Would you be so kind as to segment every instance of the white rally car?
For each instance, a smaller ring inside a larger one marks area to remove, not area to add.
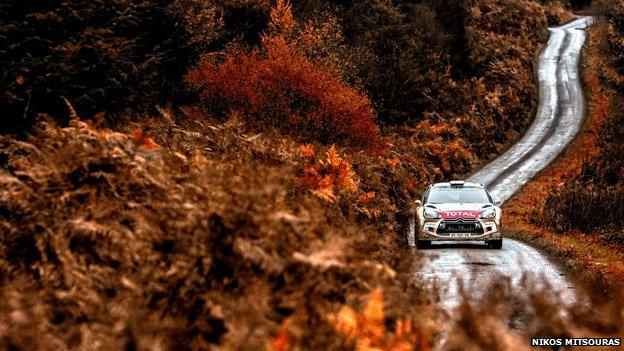
[[[422,201],[417,199],[416,220],[416,244],[418,248],[428,247],[432,241],[484,241],[493,249],[502,249],[501,224],[501,210],[498,206],[499,202],[494,202],[491,196],[482,184],[462,181],[452,181],[450,182],[432,184],[424,193]]]

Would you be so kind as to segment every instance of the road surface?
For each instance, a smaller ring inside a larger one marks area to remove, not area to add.
[[[468,180],[483,183],[490,191],[494,199],[505,202],[528,181],[557,157],[580,130],[584,116],[584,99],[578,70],[580,51],[586,38],[585,28],[594,20],[590,17],[582,17],[568,24],[550,29],[550,38],[539,58],[538,75],[540,102],[535,120],[522,138],[504,154],[472,175]],[[471,293],[470,297],[476,298],[487,289],[493,278],[500,279],[500,274],[510,277],[514,284],[518,284],[523,275],[543,276],[555,291],[559,292],[564,301],[572,303],[579,297],[572,281],[546,257],[531,246],[515,240],[505,239],[502,250],[489,250],[482,244],[435,244],[433,249],[419,251],[424,257],[425,263],[417,275],[441,288],[441,302],[449,309],[458,304],[458,282],[462,283]]]

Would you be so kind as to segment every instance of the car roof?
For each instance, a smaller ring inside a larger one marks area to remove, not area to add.
[[[477,188],[484,188],[484,186],[480,183],[471,182],[465,181],[451,181],[449,182],[441,182],[432,184],[431,187],[447,187],[460,188],[464,187]]]

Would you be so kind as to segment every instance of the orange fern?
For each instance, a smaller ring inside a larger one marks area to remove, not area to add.
[[[385,327],[385,316],[383,292],[379,287],[372,292],[368,301],[361,315],[348,306],[343,306],[334,319],[334,325],[337,331],[343,335],[348,342],[354,344],[356,350],[361,351],[429,350],[430,341],[427,333],[419,328],[412,320],[398,320],[395,324],[395,328],[394,332],[387,331]]]
[[[289,330],[289,321],[287,318],[281,325],[275,338],[268,343],[267,349],[271,351],[287,351],[290,349]]]
[[[274,7],[270,14],[270,18],[269,29],[273,35],[285,35],[287,36],[292,34],[296,27],[297,23],[292,13],[292,8],[290,2],[283,0],[278,0],[275,9]]]
[[[316,151],[314,145],[310,144],[304,144],[299,147],[299,151],[301,154],[303,156],[307,158],[313,157],[315,155]]]
[[[398,158],[394,157],[390,159],[389,158],[388,162],[392,168],[395,168],[400,164],[400,160]]]
[[[380,210],[376,208],[370,208],[366,207],[360,208],[358,206],[357,210],[365,215],[369,219],[375,219],[380,217],[382,213],[381,210]]]
[[[299,183],[306,186],[311,189],[313,194],[322,199],[329,202],[334,202],[336,199],[336,191],[356,192],[358,187],[356,176],[351,164],[340,156],[337,148],[333,144],[327,151],[325,160],[313,165],[304,167],[303,172],[303,176],[299,179]],[[299,150],[305,152],[310,151],[308,147],[304,147]]]
[[[351,192],[356,191],[358,187],[355,178],[355,173],[352,168],[352,165],[339,156],[337,149],[333,144],[327,152],[327,162],[331,168],[330,170],[333,175],[334,173],[337,188]]]
[[[368,202],[372,200],[376,197],[376,193],[375,191],[371,191],[363,194],[358,197],[356,201],[359,204],[363,204]]]
[[[159,148],[159,147],[155,142],[149,133],[140,128],[138,128],[134,131],[132,139],[135,145],[140,148],[147,150],[155,150]]]

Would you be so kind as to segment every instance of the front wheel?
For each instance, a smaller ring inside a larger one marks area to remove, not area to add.
[[[502,239],[497,239],[495,240],[491,240],[487,242],[488,246],[492,249],[502,249]]]
[[[429,240],[417,240],[416,243],[417,248],[419,249],[423,249],[430,248],[431,246],[431,241]]]

